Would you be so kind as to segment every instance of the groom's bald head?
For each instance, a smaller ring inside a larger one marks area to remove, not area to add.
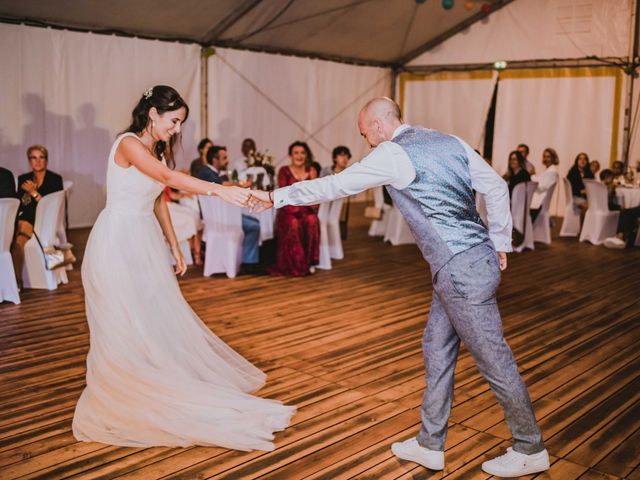
[[[376,97],[368,102],[362,109],[359,114],[358,121],[358,127],[362,136],[366,139],[370,146],[374,147],[383,141],[390,140],[395,129],[402,124],[402,119],[400,109],[397,103],[386,97]]]

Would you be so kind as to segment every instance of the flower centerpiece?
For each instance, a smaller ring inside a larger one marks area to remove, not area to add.
[[[251,150],[245,159],[245,163],[247,168],[252,167],[260,167],[264,168],[270,180],[269,184],[272,186],[274,185],[274,181],[275,169],[273,163],[274,158],[266,149],[264,152],[256,151]]]

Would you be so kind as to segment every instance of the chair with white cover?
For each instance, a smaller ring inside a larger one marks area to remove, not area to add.
[[[579,241],[588,241],[595,245],[600,245],[606,238],[615,236],[620,212],[616,211],[610,211],[608,205],[608,193],[607,186],[594,180],[583,179],[587,195],[588,208],[586,212],[582,229]]]
[[[374,207],[380,209],[382,213],[382,217],[378,220],[372,220],[368,233],[369,236],[384,236],[386,232],[388,220],[388,216],[391,206],[385,203],[384,200],[383,187],[377,187],[373,189],[374,201]]]
[[[0,198],[0,302],[9,301],[15,304],[20,304],[20,299],[10,249],[14,233],[15,220],[20,201],[14,198]]]
[[[388,241],[394,246],[410,244],[415,244],[416,242],[414,237],[409,227],[401,213],[397,207],[393,206],[387,215],[388,215],[388,220],[387,227],[384,238],[384,241]]]
[[[530,213],[530,207],[532,198],[537,187],[538,183],[529,181],[517,184],[513,189],[511,196],[511,211],[513,223],[513,227],[524,233],[524,240],[522,244],[514,248],[514,252],[521,252],[526,248],[534,250],[534,236]]]
[[[339,222],[343,201],[342,197],[339,199],[321,204],[318,213],[318,217],[320,225],[320,259],[317,268],[326,269],[331,269],[331,259],[341,260],[344,256]]]
[[[549,211],[551,202],[556,185],[554,182],[547,191],[544,199],[541,205],[538,215],[532,225],[533,227],[533,232],[534,242],[546,243],[547,245],[551,243],[551,239],[550,216]]]
[[[575,237],[579,235],[580,231],[580,211],[574,206],[573,201],[572,190],[570,182],[565,178],[563,178],[563,186],[565,202],[565,207],[563,221],[559,235],[562,237]]]
[[[31,239],[26,242],[24,249],[24,264],[22,276],[24,288],[36,288],[54,290],[61,283],[68,283],[66,269],[61,267],[53,270],[47,270],[44,255],[34,234]],[[58,236],[63,222],[65,191],[60,191],[43,196],[36,208],[36,214],[34,230],[38,236],[43,247],[59,244]]]
[[[242,260],[244,234],[242,228],[242,208],[229,204],[217,197],[204,196],[200,195],[199,199],[204,225],[202,240],[207,244],[204,261],[204,276],[209,276],[216,273],[225,273],[230,278],[234,278],[238,273]]]
[[[317,268],[325,270],[330,270],[332,266],[329,244],[328,237],[328,219],[330,210],[331,202],[325,202],[319,205],[319,209],[317,214],[320,228],[319,245],[319,262],[316,266]]]
[[[64,211],[63,220],[60,225],[59,230],[57,234],[58,240],[61,244],[67,243],[67,235],[66,231],[68,228],[68,207],[71,190],[73,186],[73,181],[67,180],[63,180],[63,191],[65,192]],[[69,271],[73,269],[73,264],[69,264],[64,267]]]

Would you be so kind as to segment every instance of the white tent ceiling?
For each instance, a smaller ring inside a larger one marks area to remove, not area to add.
[[[456,0],[452,9],[444,9],[442,0],[182,0],[178,2],[162,0],[112,0],[106,4],[101,0],[0,0],[0,21],[57,27],[162,39],[194,42],[206,46],[220,46],[299,55],[380,66],[402,65],[487,15],[480,8],[488,3],[491,13],[514,0],[471,0],[474,8],[465,8],[466,1]]]

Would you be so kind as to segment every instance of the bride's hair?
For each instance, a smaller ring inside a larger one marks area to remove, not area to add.
[[[183,123],[187,120],[189,113],[189,108],[187,104],[177,91],[172,87],[164,85],[157,85],[144,92],[139,101],[133,110],[131,123],[124,132],[130,132],[138,134],[144,131],[149,122],[149,112],[152,107],[155,107],[159,114],[180,109],[185,107],[186,113]],[[163,154],[169,166],[173,167],[175,164],[173,157],[173,147],[176,141],[177,135],[173,135],[168,145],[162,141],[157,142],[155,148],[155,154],[157,158],[161,158]]]

